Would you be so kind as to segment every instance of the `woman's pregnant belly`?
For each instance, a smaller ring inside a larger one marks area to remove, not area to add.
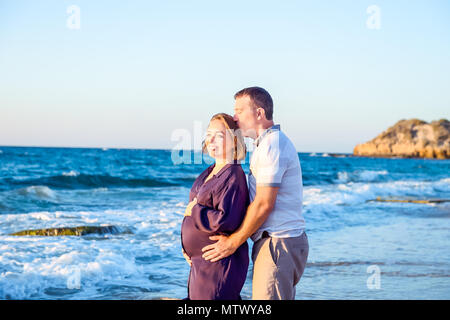
[[[184,218],[182,225],[181,230],[182,241],[183,247],[188,256],[193,257],[202,256],[203,252],[202,253],[202,248],[208,245],[217,242],[209,239],[212,234],[201,231],[196,228],[193,219],[188,216]]]

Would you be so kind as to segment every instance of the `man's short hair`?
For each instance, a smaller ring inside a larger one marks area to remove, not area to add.
[[[234,96],[235,99],[245,96],[249,96],[252,102],[255,107],[259,107],[264,109],[267,120],[273,120],[273,102],[272,98],[268,92],[264,89],[260,87],[249,87],[241,90],[237,92]]]

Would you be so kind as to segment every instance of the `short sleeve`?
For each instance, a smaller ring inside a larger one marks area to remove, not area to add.
[[[278,139],[273,139],[269,143],[260,146],[262,149],[258,151],[258,156],[255,171],[253,174],[255,178],[257,186],[263,186],[280,187],[282,179],[287,167],[286,158],[282,157],[279,145],[272,141]]]

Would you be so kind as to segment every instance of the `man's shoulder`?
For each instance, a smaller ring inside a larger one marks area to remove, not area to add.
[[[269,150],[272,152],[279,152],[285,157],[293,156],[298,154],[291,140],[282,130],[277,130],[272,132],[263,140],[258,148],[260,150],[263,152],[268,152]]]
[[[260,150],[269,149],[280,149],[284,141],[284,137],[285,137],[281,132],[280,130],[274,130],[266,135],[263,140],[259,143],[258,149]]]

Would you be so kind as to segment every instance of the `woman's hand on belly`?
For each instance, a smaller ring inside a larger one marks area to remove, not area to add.
[[[185,210],[184,216],[191,216],[191,212],[194,205],[197,204],[197,198],[194,198],[187,206]]]

